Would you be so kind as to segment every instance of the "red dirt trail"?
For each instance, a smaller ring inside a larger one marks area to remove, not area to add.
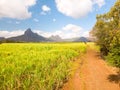
[[[84,57],[80,58],[82,59],[77,61],[77,62],[79,65],[76,70],[74,74],[63,87],[62,90],[120,90],[120,85],[119,87],[120,81],[120,76],[115,72],[117,72],[115,68],[108,66],[104,60],[100,58],[99,53],[97,53],[93,48],[92,50],[89,46],[87,50],[87,51]]]

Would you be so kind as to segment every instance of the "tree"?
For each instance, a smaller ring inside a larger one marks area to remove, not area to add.
[[[114,6],[111,8],[109,12],[102,15],[97,15],[96,20],[97,18],[97,21],[92,31],[91,31],[93,36],[95,36],[97,40],[96,39],[96,43],[100,46],[101,53],[105,56],[106,56],[107,61],[112,65],[116,67],[120,68],[120,0],[117,0]]]

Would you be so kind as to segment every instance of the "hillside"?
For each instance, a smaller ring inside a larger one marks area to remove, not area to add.
[[[52,35],[48,38],[45,37],[33,32],[29,27],[24,33],[24,34],[19,36],[13,37],[8,38],[6,39],[2,37],[0,39],[1,40],[11,41],[16,42],[88,42],[89,40],[89,39],[85,37],[71,38],[67,39],[63,39],[58,35]]]
[[[18,36],[9,38],[6,40],[10,40],[24,42],[37,42],[48,41],[48,39],[44,37],[37,34],[38,33],[33,33],[30,28],[28,28],[23,35]]]

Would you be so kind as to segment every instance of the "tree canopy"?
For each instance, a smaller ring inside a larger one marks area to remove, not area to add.
[[[95,26],[94,25],[92,32],[91,30],[92,35],[96,37],[96,42],[100,47],[101,54],[104,56],[106,56],[106,58],[111,65],[115,66],[120,68],[120,0],[117,0],[113,7],[111,8],[109,12],[106,13],[101,15],[97,15],[96,18],[97,20]]]

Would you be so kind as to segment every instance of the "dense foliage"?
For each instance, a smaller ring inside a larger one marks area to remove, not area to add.
[[[79,53],[81,53],[85,52],[86,48],[85,44],[79,43],[60,43],[62,44],[56,43],[51,43],[53,44],[47,43],[23,43],[8,43],[4,44],[4,43],[0,45],[0,90],[58,90],[58,88],[62,85],[64,80],[68,77],[70,69],[71,69],[72,61],[73,58],[79,55]]]
[[[108,63],[109,61],[111,65],[112,63],[112,65],[120,68],[120,0],[117,0],[115,4],[110,10],[109,12],[102,15],[97,15],[97,21],[92,31],[91,32],[96,38],[97,44],[100,45],[100,48],[102,55],[107,57]]]

